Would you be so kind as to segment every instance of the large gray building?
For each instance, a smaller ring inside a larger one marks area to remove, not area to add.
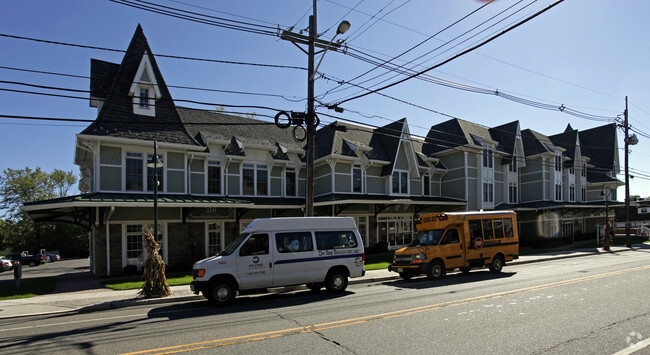
[[[156,140],[164,167],[159,170],[159,235],[164,259],[170,269],[188,269],[195,260],[217,253],[254,218],[304,215],[306,166],[304,143],[294,140],[291,130],[282,129],[270,122],[211,111],[176,107],[141,28],[138,27],[121,64],[91,60],[91,105],[99,109],[96,120],[76,136],[75,162],[82,171],[81,189],[90,193],[27,204],[22,209],[35,221],[76,223],[89,229],[92,270],[98,276],[121,274],[127,266],[141,266],[144,259],[142,229],[153,223],[153,169],[147,167]],[[578,232],[592,232],[596,224],[604,221],[604,198],[616,201],[618,163],[616,125],[610,124],[584,131],[573,130],[570,126],[562,133],[550,136],[520,128],[518,120],[492,129],[455,118],[432,126],[425,140],[411,136],[406,118],[378,128],[339,122],[319,128],[316,135],[315,168],[315,215],[354,217],[367,247],[394,247],[407,243],[414,229],[413,219],[424,212],[505,209],[517,211],[522,242],[539,238],[573,237]],[[611,188],[612,194],[600,195],[604,188]]]

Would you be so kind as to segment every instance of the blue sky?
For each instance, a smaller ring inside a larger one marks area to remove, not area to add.
[[[431,126],[454,117],[491,127],[518,120],[522,126],[550,136],[564,131],[568,124],[581,131],[610,122],[625,110],[625,96],[629,98],[630,125],[638,132],[639,144],[630,149],[631,195],[650,196],[650,140],[642,135],[650,136],[649,51],[648,41],[650,2],[643,0],[566,0],[543,14],[486,45],[427,73],[434,77],[558,107],[563,105],[591,116],[607,117],[603,120],[584,119],[554,110],[545,110],[510,101],[493,94],[479,94],[413,79],[382,92],[405,102],[400,102],[375,94],[344,103],[345,113],[319,110],[349,120],[380,126],[406,116],[413,135],[425,136]],[[435,35],[419,47],[399,57],[394,63],[401,65],[414,59],[415,71],[430,67],[551,4],[552,0],[498,0],[488,4],[475,0],[322,0],[318,2],[318,32],[328,41],[343,18],[353,25],[343,38],[350,48],[346,54],[329,52],[318,70],[327,77],[316,79],[316,94],[323,103],[330,104],[362,92],[360,88],[348,87],[341,92],[337,81],[350,80],[374,67],[354,56],[389,60]],[[211,26],[151,13],[106,0],[5,0],[0,3],[0,34],[125,50],[138,24],[142,26],[154,53],[226,61],[307,67],[307,56],[294,45],[276,37]],[[207,102],[213,105],[178,104],[209,109],[219,105],[255,105],[281,110],[305,111],[308,76],[304,70],[203,62],[184,59],[156,58],[168,85],[264,94],[252,95],[171,88],[172,97]],[[21,69],[89,76],[91,58],[120,63],[123,53],[43,43],[0,36],[0,89],[54,92],[8,83],[15,82],[88,91],[89,79],[39,74],[16,70]],[[74,164],[75,136],[88,124],[21,120],[0,117],[0,169],[34,167],[79,171]],[[158,4],[234,20],[297,31],[307,28],[312,1],[245,1],[150,0]],[[97,112],[84,100],[0,91],[0,115],[93,119]],[[396,81],[392,73],[358,85],[368,88],[382,80]],[[272,110],[240,109],[244,112],[256,112],[261,120],[276,113]],[[618,136],[621,170],[623,166],[623,132]],[[87,97],[88,93],[56,92],[60,94]],[[502,11],[512,16],[497,24]],[[364,79],[386,73],[377,69]],[[457,37],[452,46],[439,47]],[[325,124],[335,119],[321,115]],[[450,26],[477,9],[469,18]],[[481,32],[464,43],[459,42]],[[486,25],[470,30],[485,21]]]

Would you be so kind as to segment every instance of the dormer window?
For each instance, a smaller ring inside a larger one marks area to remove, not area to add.
[[[149,58],[149,55],[145,52],[135,75],[134,80],[129,91],[129,95],[133,97],[133,111],[135,114],[155,117],[155,101],[161,98],[161,94],[153,72],[153,68]]]
[[[140,87],[139,107],[142,108],[149,108],[149,89],[147,88]]]

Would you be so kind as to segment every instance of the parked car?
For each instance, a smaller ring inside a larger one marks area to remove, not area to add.
[[[7,258],[3,256],[0,256],[0,271],[5,271],[13,269],[13,262]]]
[[[42,255],[30,255],[25,252],[16,254],[8,255],[8,258],[14,261],[18,261],[23,265],[28,265],[31,267],[37,266],[45,262],[45,260]]]
[[[57,249],[56,251],[47,251],[46,254],[49,262],[59,261],[62,260]]]

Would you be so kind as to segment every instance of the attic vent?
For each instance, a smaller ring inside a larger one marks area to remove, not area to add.
[[[147,70],[145,70],[140,78],[140,82],[151,83],[151,78],[150,80],[149,74]]]

